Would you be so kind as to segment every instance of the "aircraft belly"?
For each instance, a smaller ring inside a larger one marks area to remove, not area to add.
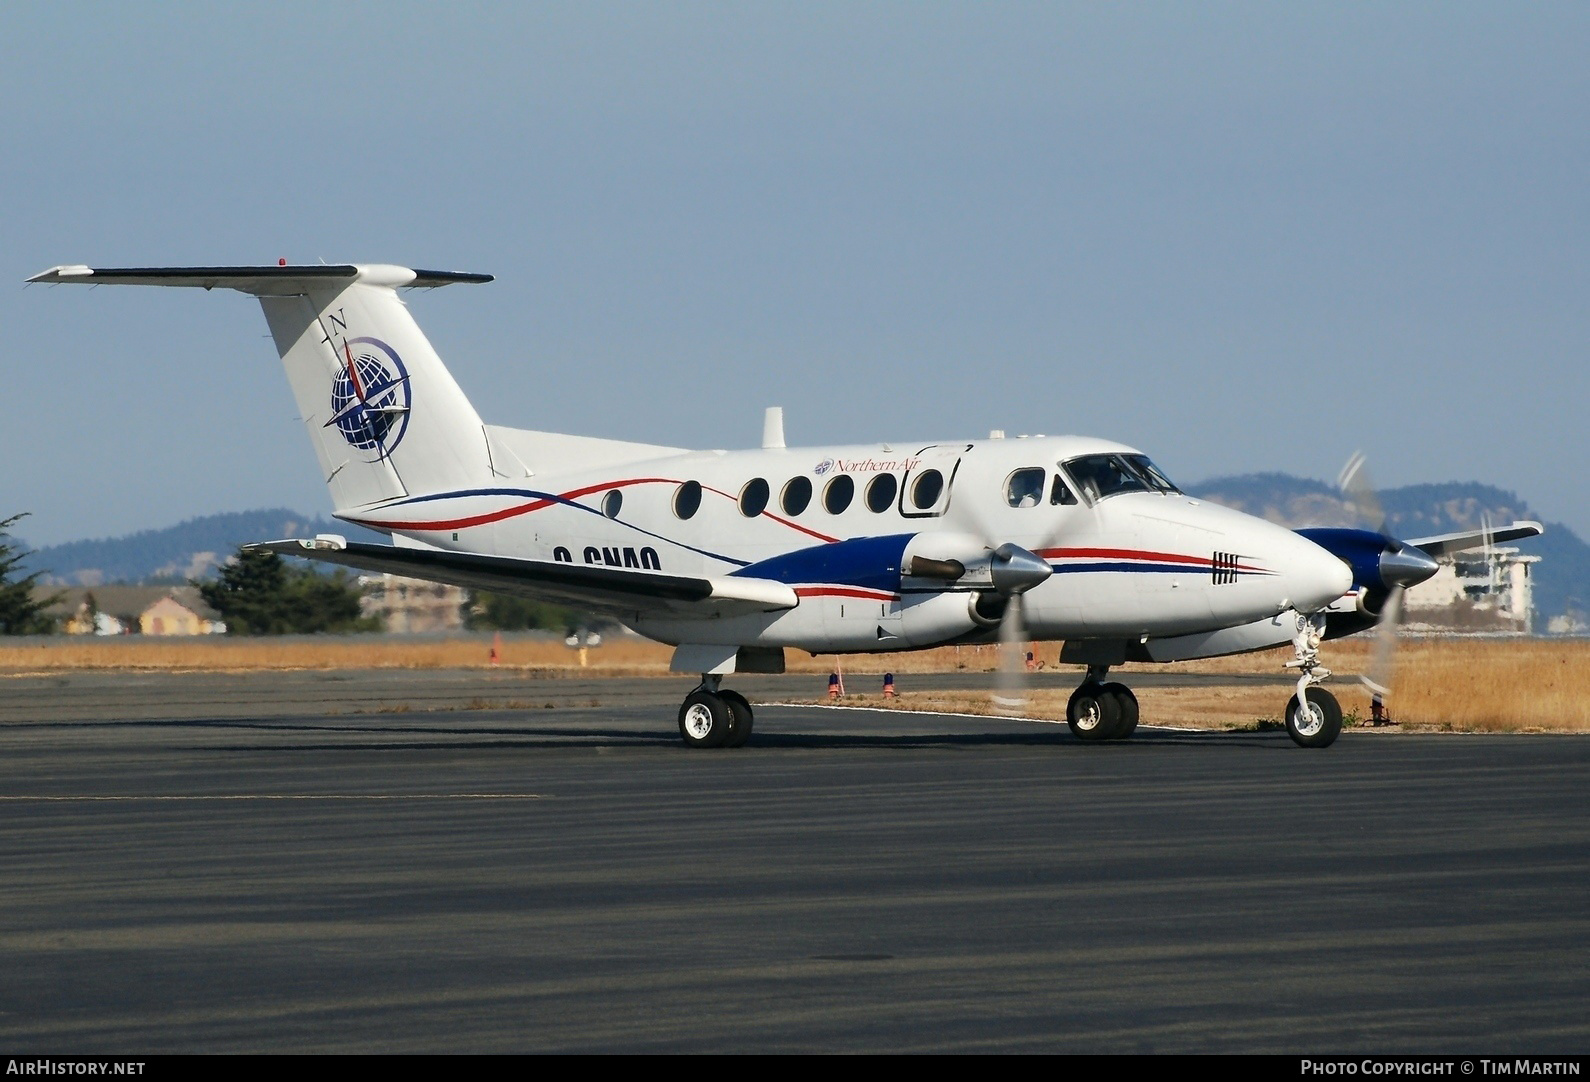
[[[815,601],[822,614],[823,639],[833,650],[846,652],[900,649],[909,646],[903,637],[901,604],[898,600],[834,594],[825,596],[803,598],[803,606]]]
[[[826,644],[824,615],[818,607],[809,605],[804,600],[793,609],[771,613],[756,613],[724,617],[692,618],[638,614],[629,624],[640,634],[669,644],[688,643],[711,645],[769,646],[806,648],[822,652]]]
[[[1101,572],[1069,576],[1067,581],[1056,583],[1054,590],[1036,590],[1029,622],[1040,635],[1053,638],[1156,634],[1181,634],[1219,626],[1210,606],[1207,580],[1204,576],[1157,573]]]

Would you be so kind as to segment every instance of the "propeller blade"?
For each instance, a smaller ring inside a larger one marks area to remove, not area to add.
[[[992,700],[1000,712],[1018,713],[1028,704],[1027,683],[1025,627],[1022,615],[1022,597],[1018,594],[1009,598],[1000,624],[999,663]]]
[[[1356,451],[1349,459],[1338,478],[1338,487],[1353,505],[1360,519],[1376,532],[1386,536],[1387,519],[1377,493],[1371,480],[1366,465],[1366,455],[1361,451]]]
[[[1391,695],[1397,643],[1407,588],[1426,580],[1437,571],[1437,563],[1429,554],[1395,539],[1389,533],[1386,513],[1366,467],[1366,456],[1360,450],[1351,457],[1339,476],[1338,483],[1343,495],[1352,503],[1362,522],[1385,539],[1386,546],[1379,558],[1379,577],[1388,588],[1374,627],[1374,639],[1366,671],[1360,675],[1361,682],[1372,695],[1371,721],[1377,725],[1390,721],[1385,705]]]
[[[1383,700],[1390,697],[1393,680],[1396,647],[1405,591],[1405,587],[1399,585],[1390,590],[1375,626],[1375,638],[1371,653],[1368,669],[1360,678],[1365,687]]]

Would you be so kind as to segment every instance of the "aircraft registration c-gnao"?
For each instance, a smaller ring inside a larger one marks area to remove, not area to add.
[[[1327,747],[1341,730],[1341,707],[1318,683],[1331,673],[1318,662],[1321,640],[1394,622],[1402,591],[1435,573],[1434,555],[1540,533],[1539,523],[1401,542],[1376,529],[1295,530],[1187,497],[1140,450],[1084,437],[926,441],[800,449],[784,447],[781,416],[770,411],[761,449],[695,450],[485,425],[418,327],[396,290],[492,281],[492,276],[369,265],[94,269],[81,265],[53,267],[29,282],[230,288],[259,299],[339,518],[390,535],[391,545],[354,544],[334,535],[262,542],[255,549],[573,605],[615,618],[641,634],[674,646],[671,669],[701,675],[679,710],[680,735],[692,747],[740,746],[749,737],[754,716],[744,697],[721,686],[726,674],[783,672],[786,647],[819,654],[899,651],[1012,639],[1064,640],[1061,661],[1088,667],[1067,708],[1071,729],[1086,740],[1125,739],[1138,723],[1137,701],[1126,685],[1106,679],[1112,666],[1234,654],[1293,642],[1300,679],[1285,714],[1288,732],[1299,746]]]

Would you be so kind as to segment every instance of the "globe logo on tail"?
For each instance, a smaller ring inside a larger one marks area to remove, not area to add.
[[[346,339],[342,344],[342,367],[332,382],[331,395],[332,414],[325,427],[335,425],[345,440],[356,449],[377,452],[378,457],[388,456],[402,439],[407,427],[410,402],[409,375],[400,358],[386,343],[371,337]]]

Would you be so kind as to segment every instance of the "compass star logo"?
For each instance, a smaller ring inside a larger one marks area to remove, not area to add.
[[[377,452],[380,457],[388,456],[402,439],[407,427],[410,403],[409,375],[400,358],[390,346],[374,337],[355,337],[342,342],[343,367],[333,381],[331,391],[332,414],[325,427],[335,425],[345,440],[356,449]]]

